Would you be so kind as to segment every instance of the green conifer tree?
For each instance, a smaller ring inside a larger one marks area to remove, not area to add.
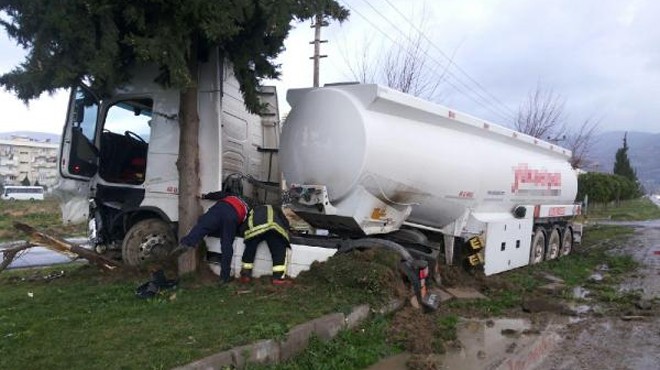
[[[616,151],[615,157],[615,161],[613,169],[613,173],[621,176],[629,180],[634,186],[632,197],[640,196],[641,191],[636,173],[636,172],[631,165],[628,155],[627,132],[623,138],[623,146]]]
[[[0,22],[10,37],[27,50],[27,58],[16,68],[0,77],[0,84],[26,102],[46,92],[51,93],[60,88],[69,88],[82,80],[88,83],[94,92],[102,97],[130,80],[132,71],[143,65],[156,65],[160,73],[156,80],[161,85],[178,89],[180,93],[179,121],[180,127],[179,156],[177,163],[179,171],[179,233],[184,233],[192,227],[202,210],[196,196],[199,192],[199,177],[194,171],[199,163],[198,146],[199,116],[197,110],[197,88],[198,64],[217,48],[232,65],[248,109],[255,113],[260,109],[257,90],[263,78],[277,78],[279,74],[275,59],[283,49],[283,44],[294,22],[308,19],[320,13],[328,18],[343,21],[350,13],[334,0],[192,0],[188,1],[172,0],[71,0],[63,1],[41,0],[5,0],[0,3]],[[196,268],[196,261],[189,257],[188,267],[180,268],[182,273]]]

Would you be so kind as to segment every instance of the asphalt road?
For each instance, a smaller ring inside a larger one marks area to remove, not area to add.
[[[64,255],[50,250],[44,247],[34,247],[25,251],[14,259],[14,261],[9,265],[9,269],[52,265],[72,262],[71,259]],[[68,238],[66,241],[86,247],[84,243],[88,242],[86,238]],[[0,243],[0,252],[11,245],[16,245],[17,242],[11,242],[9,243]]]

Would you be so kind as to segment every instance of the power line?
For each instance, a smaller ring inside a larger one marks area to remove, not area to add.
[[[450,80],[446,79],[445,82],[462,94],[506,121],[511,120],[511,117],[507,117],[507,114],[495,109],[495,107],[490,107],[491,104],[487,98],[477,92],[458,78],[454,74],[449,71],[447,71],[449,75],[453,77],[456,81],[475,94],[476,97],[469,94],[462,88],[458,86]],[[372,26],[377,31],[387,38],[394,44],[398,45],[405,52],[414,58],[414,55],[396,40],[386,33],[354,7],[349,4],[344,0],[340,0],[346,6]],[[399,32],[410,41],[410,37],[399,30],[397,26],[375,9],[372,5],[367,2],[367,4]],[[425,50],[422,50],[427,57],[443,69],[447,66],[444,65],[436,59]],[[432,70],[432,72],[437,74],[436,70]]]
[[[452,64],[460,72],[465,76],[489,96],[504,108],[511,114],[515,114],[515,112],[513,111],[495,96],[489,92],[477,81],[473,78],[466,72],[448,56],[428,37],[408,18],[396,7],[388,0],[385,0],[398,14],[412,26],[415,30],[421,34],[424,39],[444,57],[448,62],[450,67]]]
[[[490,99],[474,89],[464,82],[448,69],[451,64],[447,64],[446,73],[471,92],[481,99],[486,104],[480,103],[480,105],[494,113],[495,113],[506,121],[512,120],[512,118],[506,110],[499,108],[489,100]],[[410,42],[413,42],[410,37],[401,31],[398,26],[385,16],[366,0],[363,0],[366,4],[382,18],[392,26],[403,36]],[[444,65],[432,56],[425,50],[423,50],[427,57],[428,57],[440,66],[445,67]],[[421,30],[417,29],[422,36],[425,36]]]

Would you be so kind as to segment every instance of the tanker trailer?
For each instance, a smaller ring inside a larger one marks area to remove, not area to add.
[[[438,240],[442,245],[423,255],[431,264],[437,255],[430,252],[435,249],[443,249],[445,263],[468,263],[482,266],[486,275],[492,274],[566,255],[581,238],[581,226],[571,220],[580,213],[580,206],[573,203],[577,192],[577,173],[568,162],[572,152],[555,145],[509,129],[382,86],[353,84],[289,90],[287,99],[292,108],[282,129],[280,156],[284,179],[288,185],[292,209],[313,227],[327,230],[333,235],[347,239],[374,238],[406,241],[418,245],[433,245],[427,240]]]

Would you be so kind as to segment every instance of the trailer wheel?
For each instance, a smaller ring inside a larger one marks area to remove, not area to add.
[[[543,261],[546,248],[546,240],[545,233],[543,229],[538,227],[533,235],[532,244],[530,255],[530,265],[539,263]]]
[[[563,231],[563,235],[560,252],[560,256],[565,256],[571,253],[572,249],[573,241],[573,233],[572,228],[567,226],[568,227],[565,227]]]
[[[550,234],[548,241],[548,245],[547,249],[546,260],[550,260],[555,259],[559,256],[561,248],[561,236],[558,228],[553,228]]]
[[[146,262],[165,255],[176,246],[176,239],[173,231],[168,224],[159,219],[147,219],[138,222],[131,227],[124,238],[122,245],[122,259],[127,265],[134,266],[138,266]]]

